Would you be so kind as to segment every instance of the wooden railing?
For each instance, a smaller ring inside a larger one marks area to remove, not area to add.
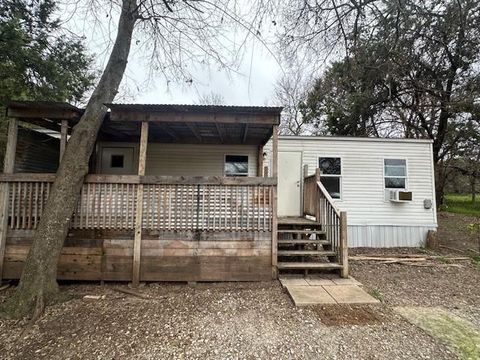
[[[141,213],[142,229],[166,231],[198,230],[207,231],[272,231],[273,201],[273,189],[276,183],[275,179],[269,178],[180,177],[89,175],[86,179],[75,211],[71,221],[71,228],[82,229],[135,229],[136,221],[136,214]],[[40,220],[49,195],[51,185],[54,179],[54,174],[6,174],[0,176],[0,182],[8,182],[9,201],[8,212],[8,226],[12,229],[36,229]],[[143,211],[137,213],[138,195],[141,188]]]
[[[335,206],[334,201],[321,182],[320,175],[320,170],[316,169],[315,175],[304,176],[303,193],[303,209],[304,215],[313,216],[321,225],[326,234],[326,238],[329,242],[332,250],[335,251],[338,261],[342,266],[342,277],[348,277],[348,254],[347,225],[347,216],[346,212],[340,210]]]

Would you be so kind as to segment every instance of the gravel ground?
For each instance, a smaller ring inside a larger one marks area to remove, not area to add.
[[[370,292],[379,292],[383,303],[390,306],[442,306],[467,319],[480,327],[480,269],[469,261],[457,261],[453,263],[461,267],[451,266],[441,261],[434,261],[435,266],[427,267],[420,267],[397,264],[383,264],[371,261],[365,262],[351,262],[351,273],[358,281],[362,282],[366,290]],[[416,249],[356,249],[351,253],[366,255],[377,255],[426,254]]]
[[[24,324],[0,319],[0,353],[3,359],[145,359],[171,358],[200,359],[268,359],[274,358],[297,359],[455,359],[455,355],[439,342],[397,315],[387,305],[375,305],[342,309],[340,305],[296,309],[278,282],[256,283],[199,284],[195,286],[168,284],[151,284],[139,290],[152,299],[144,300],[114,291],[115,283],[103,286],[93,284],[63,286],[63,290],[78,297],[71,301],[48,308],[44,316],[34,325],[23,333]],[[86,294],[105,295],[105,299],[89,300],[82,298]],[[342,318],[335,315],[348,311],[352,316]],[[358,321],[350,321],[355,317],[356,309],[361,309]],[[12,289],[0,293],[2,300]]]

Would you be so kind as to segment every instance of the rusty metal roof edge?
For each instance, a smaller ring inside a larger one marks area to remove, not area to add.
[[[204,113],[225,113],[248,114],[268,114],[279,115],[283,109],[283,107],[252,106],[224,105],[206,105],[184,104],[133,104],[111,103],[105,103],[105,105],[111,109],[139,111],[166,112]]]

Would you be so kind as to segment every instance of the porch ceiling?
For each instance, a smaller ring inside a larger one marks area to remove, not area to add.
[[[138,138],[140,130],[139,122],[145,121],[149,122],[149,142],[179,143],[235,144],[263,145],[270,139],[273,129],[273,125],[278,125],[281,108],[277,107],[220,106],[210,105],[175,105],[161,104],[157,105],[149,104],[145,105],[137,104],[107,104],[111,110],[109,119],[105,121],[102,130],[109,134],[130,134]]]
[[[279,119],[282,108],[278,107],[192,105],[150,104],[146,105],[138,104],[105,104],[110,108],[110,112],[106,115],[98,136],[99,140],[108,141],[138,141],[140,134],[140,125],[142,121],[149,121],[149,142],[208,144],[238,144],[263,145],[271,138],[273,131],[273,126],[279,124]],[[16,117],[20,120],[45,128],[60,132],[60,120],[67,120],[70,130],[78,121],[85,110],[66,103],[50,102],[11,102],[7,108],[7,116]]]

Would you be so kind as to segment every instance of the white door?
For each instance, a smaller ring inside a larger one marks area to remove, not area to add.
[[[278,216],[300,216],[301,194],[300,182],[302,178],[302,152],[279,152],[278,157]]]
[[[131,175],[136,173],[136,170],[134,168],[134,147],[103,147],[101,157],[101,173],[105,174],[126,175]]]

